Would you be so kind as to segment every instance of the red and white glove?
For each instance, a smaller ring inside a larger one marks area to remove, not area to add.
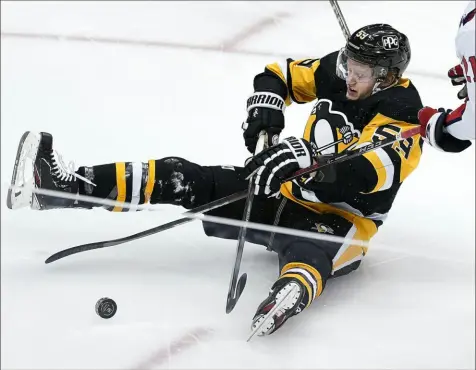
[[[465,104],[454,111],[448,110],[441,108],[437,110],[428,106],[421,109],[418,113],[418,117],[421,127],[420,133],[426,143],[442,151],[456,153],[463,151],[471,145],[471,141],[467,140],[461,140],[454,137],[448,133],[445,127],[452,123],[457,119],[459,120],[461,115],[464,110]]]
[[[455,86],[463,85],[464,83],[464,87],[458,92],[457,97],[460,99],[464,99],[468,97],[467,92],[466,77],[463,70],[462,66],[459,64],[449,70],[448,72],[448,76],[451,80],[452,85]]]

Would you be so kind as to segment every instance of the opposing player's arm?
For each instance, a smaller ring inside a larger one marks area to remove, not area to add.
[[[301,103],[305,103],[313,101],[316,97],[316,76],[320,63],[320,59],[308,59],[296,60],[288,59],[282,63],[278,62],[266,65],[264,72],[256,76],[254,82],[255,91],[268,91],[273,92],[283,97],[288,107],[292,102]]]
[[[475,98],[476,85],[475,81],[476,77],[476,59],[474,55],[467,57],[463,55],[462,63],[466,80],[467,97],[462,105],[448,114],[446,117],[444,124],[448,133],[460,140],[472,140],[476,138],[475,130],[476,132],[475,114],[476,96]]]
[[[461,152],[468,148],[476,137],[475,111],[476,87],[475,26],[475,15],[474,2],[470,2],[461,20],[457,36],[455,41],[456,47],[456,53],[460,59],[461,63],[449,70],[448,75],[451,79],[453,85],[460,85],[464,84],[464,88],[459,91],[457,95],[459,99],[465,99],[465,102],[457,108],[453,110],[443,108],[437,109],[427,106],[420,110],[419,114],[419,118],[421,126],[421,131],[425,141],[435,148],[446,152],[457,153]]]
[[[475,34],[475,23],[476,11],[474,2],[469,2],[461,21],[457,36],[455,41],[456,45],[456,52],[460,59],[460,69],[464,75],[464,81],[467,94],[466,100],[464,104],[447,115],[444,125],[448,133],[459,140],[472,140],[476,138],[475,129],[476,79]]]

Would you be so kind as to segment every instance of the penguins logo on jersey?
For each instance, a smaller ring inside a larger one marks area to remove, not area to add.
[[[321,154],[332,154],[341,152],[347,150],[351,150],[357,143],[361,134],[360,130],[356,130],[351,122],[349,122],[345,114],[339,111],[334,111],[332,108],[333,102],[327,99],[319,99],[310,114],[316,116],[315,120],[312,126],[309,141],[315,145],[317,151]]]

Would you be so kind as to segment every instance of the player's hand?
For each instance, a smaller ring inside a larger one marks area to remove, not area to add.
[[[469,147],[472,143],[468,140],[460,140],[447,133],[445,127],[447,123],[448,117],[457,112],[458,110],[453,112],[450,110],[446,110],[443,108],[436,109],[426,106],[418,111],[418,117],[421,127],[420,133],[426,143],[440,150],[447,152],[457,153],[462,151]]]
[[[463,85],[464,84],[463,88],[458,92],[457,97],[460,99],[464,99],[468,96],[467,93],[466,77],[463,70],[462,66],[459,64],[449,70],[448,72],[448,76],[451,80],[452,85],[455,86]]]
[[[280,143],[265,150],[253,157],[247,164],[244,169],[244,175],[248,180],[252,175],[255,186],[255,195],[263,195],[274,196],[279,193],[281,184],[298,170],[310,166],[313,158],[311,145],[303,139],[297,139],[293,136],[284,140]]]
[[[429,138],[431,135],[431,128],[432,122],[436,122],[440,117],[444,120],[445,113],[443,108],[441,112],[433,108],[427,106],[419,110],[418,114],[418,118],[420,123],[420,135],[428,142]]]
[[[268,140],[267,147],[270,147],[278,143],[279,135],[284,127],[284,116],[285,102],[279,95],[269,92],[255,92],[247,101],[248,118],[242,123],[243,135],[247,149],[250,153],[254,153],[260,132],[264,130],[267,134]]]

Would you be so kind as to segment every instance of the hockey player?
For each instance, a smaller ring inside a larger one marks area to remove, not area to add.
[[[287,183],[282,181],[297,170],[308,166],[322,155],[335,155],[389,137],[418,125],[417,113],[422,106],[418,92],[410,81],[402,76],[410,61],[411,54],[409,41],[405,35],[386,24],[375,24],[361,28],[353,34],[342,49],[316,59],[292,60],[267,65],[254,79],[254,92],[247,102],[248,117],[243,125],[245,144],[250,152],[254,152],[259,133],[265,130],[272,145],[251,159],[245,167],[202,166],[178,157],[168,157],[143,163],[122,162],[81,167],[75,172],[68,172],[57,158],[53,150],[52,135],[25,133],[20,144],[18,159],[30,155],[34,160],[34,187],[132,203],[173,204],[189,209],[248,188],[248,177],[255,183],[255,194],[250,221],[368,241],[386,218],[401,184],[418,165],[423,143],[419,135],[338,164],[332,167]],[[279,255],[279,277],[272,286],[269,295],[258,308],[251,324],[258,335],[272,334],[289,318],[299,313],[320,296],[329,278],[344,275],[358,268],[367,251],[365,247],[248,229],[247,241],[265,246]],[[33,209],[44,210],[55,208],[90,208],[94,205],[56,197],[33,195],[25,190],[9,192],[8,208],[17,208],[30,203]],[[277,138],[284,126],[284,108],[294,102],[300,104],[316,101],[301,138],[286,138],[279,144]],[[229,239],[238,238],[239,228],[203,222],[205,235]],[[244,200],[210,211],[210,215],[242,219]],[[20,161],[12,182],[18,186],[22,166]],[[278,302],[281,308],[272,315],[267,315]],[[120,205],[109,209],[115,211],[125,211]]]
[[[458,98],[464,99],[464,103],[456,109],[452,111],[441,108],[437,110],[430,107],[424,107],[419,113],[419,119],[422,127],[421,134],[426,142],[438,149],[448,152],[460,152],[468,148],[471,144],[470,140],[475,139],[476,122],[475,117],[476,101],[475,91],[476,87],[475,83],[476,73],[475,42],[475,15],[476,11],[475,6],[475,1],[471,0],[468,4],[460,22],[455,42],[456,48],[456,53],[461,62],[460,64],[450,69],[448,75],[451,79],[453,85],[465,85],[458,93]]]

